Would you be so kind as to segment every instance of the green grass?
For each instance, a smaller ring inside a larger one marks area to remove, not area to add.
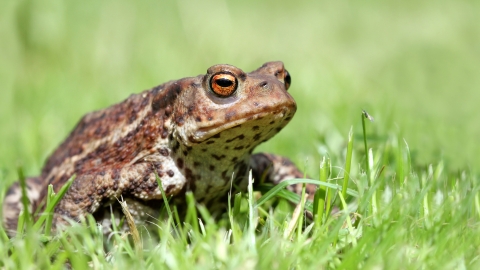
[[[0,193],[4,194],[6,186],[18,179],[17,168],[21,167],[27,176],[39,174],[44,160],[66,136],[83,114],[122,100],[129,95],[170,80],[204,73],[212,64],[231,63],[249,72],[269,60],[283,60],[292,76],[291,92],[298,104],[298,112],[290,124],[277,136],[257,149],[289,156],[313,178],[331,187],[310,206],[318,213],[313,224],[303,218],[283,198],[276,204],[262,197],[235,195],[230,212],[218,220],[212,220],[205,209],[190,202],[186,223],[179,223],[175,217],[160,221],[158,231],[139,230],[144,240],[142,252],[136,250],[129,236],[117,234],[106,240],[91,219],[53,238],[38,231],[39,225],[27,225],[26,235],[8,240],[0,231],[0,266],[6,269],[63,268],[67,259],[75,269],[87,267],[146,268],[202,268],[316,269],[320,268],[456,269],[478,269],[480,252],[479,143],[480,131],[478,103],[480,99],[480,25],[480,3],[476,1],[307,1],[167,2],[94,1],[84,2],[6,0],[0,2]],[[363,108],[375,118],[374,122],[365,121],[366,142],[360,118]],[[340,193],[345,170],[350,170],[347,195]],[[322,213],[324,203],[344,209],[337,214]],[[353,146],[347,151],[349,130],[352,126]],[[274,197],[292,198],[290,194],[278,190]]]

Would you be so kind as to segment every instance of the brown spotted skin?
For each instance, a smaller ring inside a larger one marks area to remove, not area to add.
[[[214,209],[230,190],[232,176],[234,185],[244,190],[249,168],[258,176],[268,169],[266,181],[277,183],[285,179],[302,176],[299,170],[285,158],[264,154],[250,154],[257,145],[269,139],[281,130],[293,116],[296,110],[296,103],[287,91],[290,84],[290,76],[281,62],[269,62],[253,72],[247,73],[231,65],[216,65],[209,68],[206,74],[168,82],[145,92],[134,94],[124,101],[108,108],[85,115],[68,137],[47,160],[40,176],[28,179],[29,195],[33,211],[43,204],[49,183],[53,185],[55,191],[59,190],[71,176],[76,175],[74,182],[55,210],[54,224],[58,226],[69,219],[77,221],[87,213],[96,213],[97,219],[104,219],[98,215],[100,208],[122,196],[135,203],[134,216],[141,218],[162,208],[161,193],[155,179],[155,173],[160,177],[163,188],[168,196],[173,196],[176,203],[182,203],[183,194],[187,191],[192,191],[197,201]],[[17,183],[8,191],[3,208],[4,222],[10,233],[15,230],[18,214],[21,208],[19,188]]]

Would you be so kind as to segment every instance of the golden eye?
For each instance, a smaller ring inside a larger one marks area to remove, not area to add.
[[[237,88],[238,84],[237,79],[232,74],[228,73],[220,73],[213,76],[210,81],[210,86],[213,91],[218,95],[223,97],[227,97],[233,94]]]
[[[290,86],[291,82],[291,77],[287,70],[285,70],[285,74],[284,81],[286,90],[288,90]]]

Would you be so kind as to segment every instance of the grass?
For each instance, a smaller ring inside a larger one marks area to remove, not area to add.
[[[382,268],[397,269],[414,268],[441,269],[464,268],[475,269],[480,266],[479,255],[480,233],[478,224],[480,219],[479,180],[465,172],[455,176],[446,174],[441,163],[424,171],[404,171],[410,167],[408,147],[392,137],[381,149],[375,149],[365,165],[373,170],[371,179],[365,170],[350,181],[347,196],[342,195],[342,176],[332,180],[332,176],[325,182],[310,180],[290,180],[290,182],[311,182],[327,187],[327,197],[321,195],[316,199],[334,205],[342,205],[342,211],[331,215],[323,204],[314,211],[313,223],[301,221],[302,208],[293,210],[283,200],[274,210],[264,203],[285,189],[275,187],[255,202],[255,196],[250,186],[247,196],[236,196],[226,220],[214,221],[202,206],[196,206],[194,200],[190,199],[185,222],[179,222],[170,211],[167,220],[159,221],[157,230],[147,232],[139,228],[143,235],[143,249],[138,249],[139,241],[131,241],[131,236],[124,234],[115,234],[109,239],[103,238],[101,229],[92,218],[81,224],[76,224],[66,231],[54,237],[47,237],[39,232],[37,224],[27,228],[24,234],[2,242],[0,249],[3,255],[2,266],[6,268],[62,268],[67,259],[73,268],[79,269],[89,267],[99,268],[114,266],[118,267],[165,268],[183,269],[188,268],[312,268]],[[394,161],[402,166],[387,166],[385,160]],[[391,177],[404,174],[403,180]],[[289,194],[291,199],[298,202],[299,198]],[[351,159],[351,154],[345,158]]]
[[[249,71],[270,60],[283,60],[292,76],[291,92],[298,104],[298,112],[286,129],[258,149],[288,156],[305,167],[316,183],[324,186],[312,204],[303,206],[314,210],[314,224],[302,216],[301,205],[295,209],[285,199],[300,199],[278,187],[260,197],[255,194],[234,194],[230,211],[214,221],[205,209],[189,198],[186,222],[178,222],[174,212],[148,235],[139,227],[143,246],[140,252],[128,235],[117,234],[106,240],[93,220],[89,219],[56,236],[49,236],[39,223],[25,223],[26,234],[10,239],[0,231],[0,267],[7,269],[62,268],[67,260],[76,268],[228,268],[292,269],[299,268],[478,269],[480,252],[479,144],[480,128],[478,124],[480,28],[477,23],[480,9],[477,1],[404,1],[400,3],[385,1],[323,1],[201,2],[135,3],[126,1],[70,2],[51,0],[41,2],[8,0],[0,2],[0,86],[2,94],[0,101],[0,194],[4,195],[6,186],[19,178],[16,168],[21,167],[27,175],[38,175],[45,159],[65,137],[84,113],[118,102],[133,92],[138,92],[168,80],[200,74],[213,64],[230,63]],[[375,118],[375,122],[364,121],[363,108]],[[346,177],[348,189],[346,194],[341,192]]]

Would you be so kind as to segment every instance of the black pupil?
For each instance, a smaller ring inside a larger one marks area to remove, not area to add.
[[[219,86],[224,87],[228,87],[232,85],[234,83],[230,80],[225,78],[220,78],[216,80],[216,82]]]

